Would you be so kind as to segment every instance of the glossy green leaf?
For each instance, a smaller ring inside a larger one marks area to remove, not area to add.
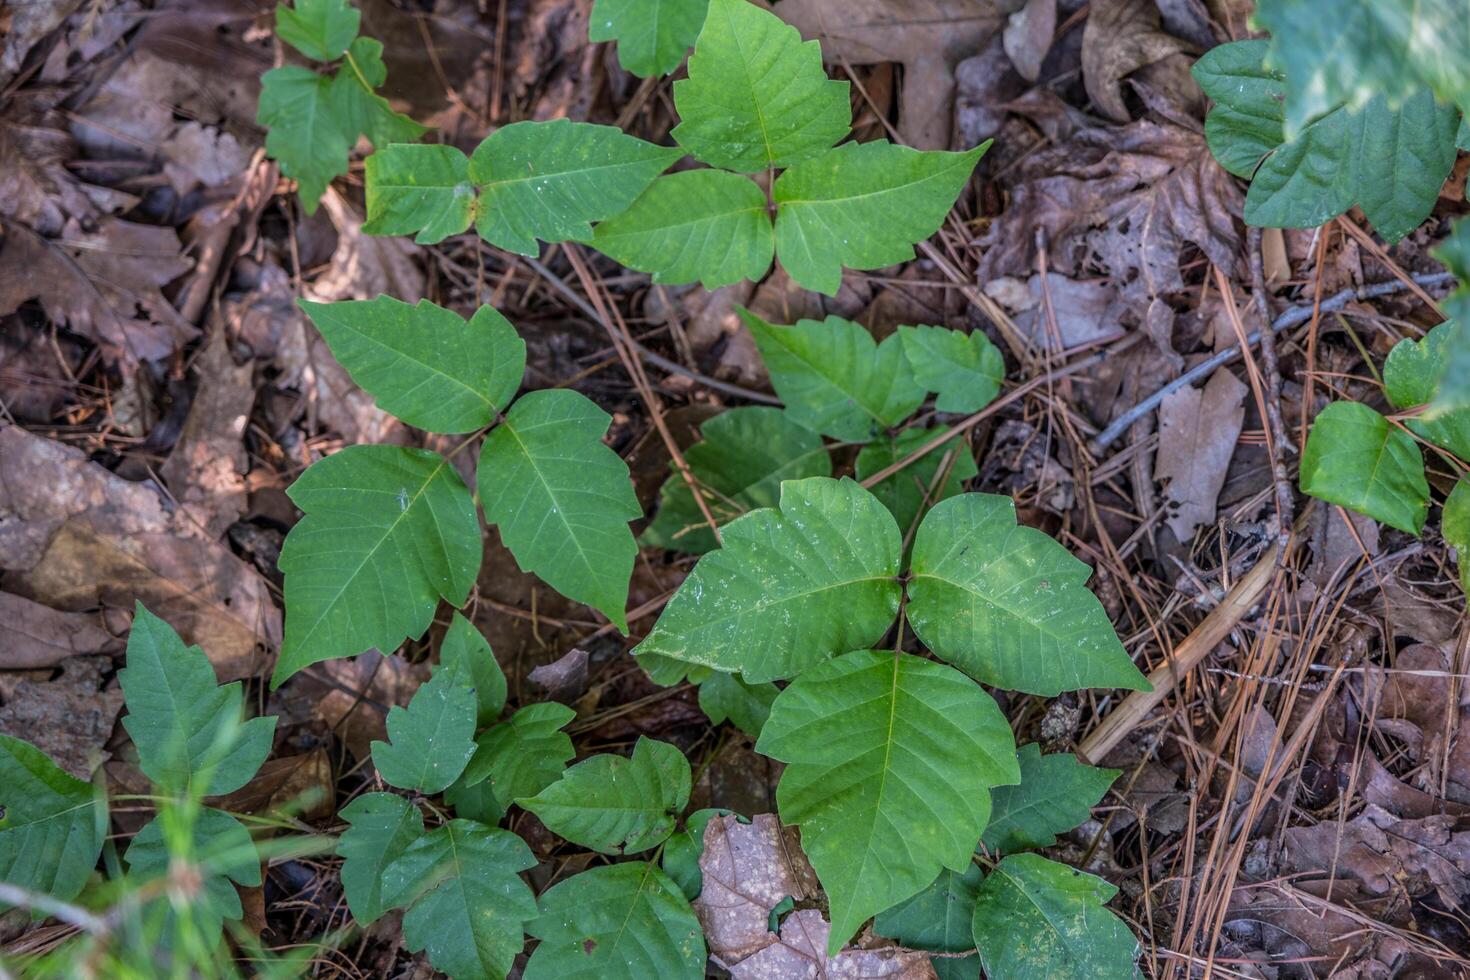
[[[250,888],[262,884],[260,857],[248,830],[232,814],[202,806],[193,815],[192,822],[186,825],[187,839],[177,842],[169,832],[169,815],[157,815],[134,836],[124,855],[131,875],[141,884],[169,876],[176,861],[182,860],[195,867],[202,881],[186,907],[191,927],[204,937],[222,937],[223,923],[242,919],[244,912],[235,884]],[[162,936],[167,944],[176,933],[178,911],[168,896],[160,896],[143,908],[143,917],[156,925],[148,931]],[[182,812],[176,809],[171,816],[182,817]]]
[[[961,872],[968,864],[990,813],[990,787],[1019,780],[1012,732],[995,701],[971,680],[949,666],[892,651],[857,651],[823,663],[803,673],[779,694],[757,745],[758,752],[787,763],[776,792],[782,822],[801,826],[802,844],[829,898],[832,926],[828,951],[834,955],[867,918],[919,893],[945,868]]]
[[[1039,977],[1100,978],[1119,980],[1137,976],[1138,942],[1125,924],[1104,907],[1118,889],[1103,880],[1031,853],[1007,856],[981,883],[972,920],[974,937],[988,980],[1034,980]]]
[[[196,797],[231,793],[249,782],[270,753],[276,722],[274,715],[244,720],[242,682],[219,686],[213,666],[199,646],[186,646],[170,626],[137,602],[126,652],[126,666],[118,675],[128,711],[122,722],[138,751],[140,769],[165,793],[190,793]]]
[[[877,499],[850,480],[811,478],[782,484],[780,507],[753,511],[723,528],[724,547],[702,557],[634,654],[652,653],[741,675],[750,684],[790,677],[831,656],[876,643],[891,625],[898,610],[901,537],[892,517]]]
[[[1300,464],[1300,484],[1302,492],[1342,506],[1409,533],[1419,535],[1427,518],[1429,492],[1420,451],[1413,438],[1369,407],[1355,402],[1334,402],[1315,417]]]
[[[398,143],[381,147],[364,161],[367,217],[361,230],[370,235],[415,235],[419,244],[432,244],[465,231],[474,219],[477,202],[476,190],[468,175],[469,160],[459,149],[448,145]]]
[[[644,78],[671,73],[678,67],[698,36],[708,8],[708,0],[596,0],[589,19],[589,40],[595,42],[616,41],[618,61],[625,70]]]
[[[735,674],[715,671],[699,685],[698,701],[701,709],[715,726],[727,720],[750,736],[759,736],[779,690],[771,683],[750,684]]]
[[[373,395],[379,407],[407,423],[434,432],[453,434],[470,432],[488,425],[509,405],[521,383],[525,368],[525,345],[511,324],[490,306],[481,306],[469,321],[449,310],[423,299],[412,305],[384,295],[371,300],[324,303],[298,301],[355,383]]]
[[[753,335],[772,382],[790,417],[811,429],[844,441],[869,441],[884,429],[896,426],[914,412],[924,400],[925,390],[918,384],[898,336],[892,334],[879,345],[862,325],[831,315],[823,321],[801,320],[790,326],[776,326],[747,311],[738,310],[742,320]]]
[[[742,280],[760,280],[770,268],[774,249],[774,234],[765,196],[754,182],[740,175],[716,170],[690,170],[659,177],[626,211],[598,224],[590,241],[596,248],[627,267],[652,274],[654,283],[680,284],[698,282],[710,290]]]
[[[478,574],[482,553],[481,531],[471,495],[452,465],[436,452],[389,446],[357,446],[344,449],[311,465],[287,492],[305,515],[288,534],[278,564],[285,577],[286,633],[273,680],[275,686],[308,664],[376,649],[392,652],[404,639],[422,637],[441,597],[457,607],[463,605]]]
[[[979,474],[969,443],[957,438],[876,484],[869,489],[892,513],[902,533],[907,537],[926,508],[963,491],[963,483]],[[882,436],[860,449],[855,462],[856,479],[863,481],[920,448],[943,430],[936,429],[906,429],[894,436]],[[948,475],[936,486],[942,465]]]
[[[1231,173],[1249,180],[1263,159],[1284,142],[1284,117],[1285,83],[1283,73],[1267,65],[1268,40],[1246,40],[1218,45],[1202,55],[1190,71],[1203,91],[1215,104],[1208,114],[1205,123],[1206,141],[1216,160]]]
[[[345,860],[340,873],[343,891],[350,910],[359,924],[369,925],[390,909],[383,895],[384,871],[424,834],[424,823],[418,807],[405,798],[392,793],[376,792],[358,797],[340,811],[340,817],[349,824],[338,840],[337,854]]]
[[[710,821],[716,817],[730,815],[731,811],[720,808],[706,808],[695,812],[688,817],[684,827],[672,835],[665,843],[662,858],[662,869],[676,882],[686,898],[692,901],[699,896],[702,889],[702,872],[699,863],[703,853],[705,831]]]
[[[682,121],[671,133],[680,144],[709,165],[748,173],[791,166],[830,147],[846,136],[852,124],[847,83],[827,79],[817,41],[802,42],[798,31],[768,11],[743,0],[712,0],[688,64],[688,77],[673,84],[674,102]]]
[[[877,915],[872,928],[877,934],[889,937],[906,947],[937,952],[956,953],[973,949],[972,926],[973,912],[981,880],[980,868],[971,864],[961,872],[944,869],[935,881],[916,895]],[[972,955],[959,958],[937,957],[931,961],[939,980],[978,980],[980,965],[978,955]],[[1006,787],[992,789],[993,800]]]
[[[291,45],[306,57],[319,61],[331,61],[341,57],[358,33],[360,25],[360,13],[345,0],[295,0],[294,7],[279,3],[275,9],[276,31],[281,40]]]
[[[936,393],[935,409],[942,412],[969,413],[982,409],[995,398],[1004,379],[1004,361],[1000,352],[980,330],[969,332],[930,326],[900,326],[898,332],[904,352],[913,370],[917,383],[928,391]]]
[[[464,778],[469,785],[487,784],[502,812],[518,799],[535,796],[558,779],[575,752],[569,736],[561,729],[576,716],[573,710],[561,704],[548,702],[528,705],[517,711],[508,721],[493,727],[479,737],[476,751],[465,771]]]
[[[934,652],[985,684],[1047,696],[1090,687],[1147,690],[1148,684],[1118,640],[1101,602],[1085,587],[1092,570],[1044,532],[1018,524],[1011,498],[986,494],[964,494],[939,503],[926,515],[915,537],[909,589],[909,622],[920,639]]]
[[[476,727],[485,727],[495,723],[505,705],[507,694],[506,680],[489,643],[475,626],[459,613],[455,613],[439,650],[440,669],[454,677],[457,683],[473,690],[476,701]]]
[[[1455,341],[1456,325],[1447,323],[1436,326],[1420,341],[1405,339],[1394,346],[1384,364],[1383,376],[1386,395],[1395,408],[1404,410],[1428,404],[1434,399],[1439,379],[1445,375],[1450,346]],[[1404,423],[1412,432],[1429,442],[1448,450],[1463,460],[1470,460],[1470,407],[1446,412],[1433,413],[1427,418],[1407,418]]]
[[[539,899],[540,914],[527,926],[530,934],[541,940],[525,967],[524,980],[646,980],[701,980],[705,975],[706,949],[700,924],[676,883],[657,867],[646,862],[629,862],[586,870],[549,888]]]
[[[371,747],[372,757],[379,774],[389,785],[430,795],[443,791],[460,776],[476,749],[474,738],[477,705],[475,692],[454,672],[438,671],[416,691],[407,708],[396,705],[389,708],[386,719],[387,741],[373,741]]]
[[[626,463],[602,442],[612,417],[580,393],[562,388],[530,392],[518,400],[483,444],[476,477],[486,520],[498,526],[502,539],[522,570],[534,573],[565,596],[601,610],[625,634],[627,630],[625,606],[637,546],[627,523],[642,516]]]
[[[427,950],[430,964],[455,980],[500,980],[507,975],[524,945],[524,925],[537,916],[535,896],[518,875],[537,864],[527,844],[511,832],[459,819],[448,822],[413,843],[384,871],[383,898],[390,907],[408,909],[403,920],[404,945],[412,953]]]
[[[678,748],[668,743],[640,737],[630,758],[608,754],[594,756],[570,768],[535,797],[516,800],[522,806],[536,815],[550,830],[572,842],[606,854],[637,853],[659,844],[673,832],[678,817],[688,800],[691,786],[690,765]]]
[[[662,171],[684,155],[681,149],[656,146],[611,127],[562,119],[543,122],[524,121],[501,127],[479,145],[470,158],[468,175],[481,191],[476,229],[481,236],[496,246],[530,256],[539,253],[538,238],[550,242],[587,239],[592,235],[591,223],[615,216],[626,210]]]
[[[1120,774],[1118,770],[1095,768],[1081,763],[1070,753],[1042,755],[1039,746],[1033,743],[1020,747],[1018,755],[1021,777],[1018,785],[999,787],[992,791],[992,815],[982,839],[987,848],[1005,853],[1051,846],[1057,842],[1057,836],[1072,830],[1090,818],[1092,810]]]
[[[741,407],[724,412],[703,423],[700,442],[684,451],[686,461],[704,491],[706,505],[720,524],[759,507],[772,506],[778,501],[780,485],[784,480],[831,475],[831,460],[819,435],[796,422],[780,409],[765,407]],[[640,538],[642,543],[701,555],[717,545],[688,484],[671,463],[672,474],[664,482],[655,519]]]
[[[840,287],[843,267],[869,271],[913,259],[913,244],[936,232],[968,181],[988,142],[967,152],[921,151],[880,141],[844,144],[790,168],[774,183],[776,254],[782,265],[798,285],[834,296]]]
[[[1456,561],[1460,571],[1462,588],[1470,595],[1470,478],[1460,478],[1444,503],[1441,525],[1442,534],[1446,542],[1454,548]],[[5,863],[0,860],[0,868]]]
[[[93,787],[61,770],[44,752],[27,742],[0,733],[0,881],[69,902],[81,892],[97,863],[107,832],[106,804]],[[10,907],[0,900],[0,913]]]

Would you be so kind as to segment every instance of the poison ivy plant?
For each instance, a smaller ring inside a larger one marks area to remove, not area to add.
[[[876,916],[873,927],[878,934],[889,937],[907,947],[944,953],[960,953],[974,948],[972,921],[982,876],[979,866],[970,864],[963,871],[945,870],[924,890]],[[978,955],[936,958],[931,961],[939,980],[978,980],[980,963]],[[993,800],[1003,787],[992,790]]]
[[[293,8],[280,3],[276,9],[277,36],[309,59],[326,64],[341,62],[330,74],[299,65],[288,65],[264,73],[257,122],[267,128],[266,151],[279,162],[283,173],[298,180],[303,208],[313,214],[332,179],[347,172],[350,151],[362,135],[377,146],[416,140],[426,129],[392,109],[376,91],[386,79],[381,42],[358,36],[360,13],[344,0],[297,0]]]
[[[942,412],[966,413],[981,410],[996,397],[1004,377],[1004,360],[999,350],[979,330],[970,333],[931,326],[900,326],[897,332],[918,384],[928,391],[936,393],[935,409]]]
[[[1437,380],[1445,374],[1450,345],[1457,340],[1457,324],[1445,323],[1432,328],[1422,340],[1404,339],[1391,350],[1383,369],[1384,389],[1389,402],[1395,409],[1406,410],[1430,404],[1434,399]],[[1406,418],[1403,425],[1426,442],[1446,450],[1463,460],[1470,460],[1470,407],[1430,413],[1426,418]]]
[[[507,693],[506,679],[488,642],[468,619],[456,612],[439,650],[441,670],[453,675],[457,684],[468,687],[473,691],[476,703],[475,727],[485,727],[497,721],[506,703]]]
[[[28,742],[0,734],[0,881],[69,902],[81,892],[95,867],[107,836],[106,802],[91,785],[61,770],[46,754]],[[0,913],[11,907],[0,901]]]
[[[1427,518],[1430,492],[1425,476],[1421,454],[1411,435],[1366,405],[1346,401],[1331,404],[1315,418],[1300,464],[1300,483],[1302,492],[1364,514],[1390,526],[1418,536]]]
[[[707,808],[695,812],[687,817],[684,828],[676,832],[665,842],[662,859],[662,867],[666,874],[676,882],[687,899],[692,900],[698,897],[702,889],[702,873],[699,862],[703,852],[705,832],[710,821],[717,817],[730,815],[731,811],[719,808]]]
[[[1441,525],[1443,537],[1456,551],[1456,560],[1459,567],[1462,586],[1466,593],[1470,595],[1470,478],[1460,478],[1445,501]]]
[[[475,751],[462,777],[467,788],[484,784],[503,813],[516,800],[535,796],[558,779],[575,752],[569,736],[561,729],[576,716],[571,709],[556,703],[531,704],[519,710],[508,721],[490,728],[477,739]]]
[[[1426,411],[1426,418],[1448,411],[1470,411],[1470,328],[1463,326],[1470,321],[1470,222],[1461,217],[1452,227],[1450,236],[1432,253],[1458,279],[1458,288],[1442,303],[1453,331],[1443,344],[1444,362],[1437,379],[1435,394]]]
[[[710,0],[596,0],[589,18],[589,39],[594,42],[617,41],[617,58],[624,69],[643,78],[669,74],[677,68],[696,39],[704,22]]]
[[[698,703],[711,723],[717,725],[728,720],[743,732],[753,736],[759,736],[768,717],[773,703],[779,692],[771,683],[749,684],[737,675],[714,670],[710,676],[699,684]]]
[[[458,778],[475,752],[476,693],[454,673],[441,670],[417,690],[407,708],[395,705],[389,709],[385,722],[389,741],[374,741],[371,747],[372,758],[380,776],[390,785],[427,794],[442,792]]]
[[[339,839],[337,852],[344,860],[340,875],[344,894],[354,918],[363,925],[371,924],[391,908],[383,895],[384,873],[424,832],[423,818],[417,807],[406,798],[390,793],[369,793],[357,798],[339,812],[349,826]]]
[[[171,826],[168,812],[154,818],[135,835],[124,854],[131,875],[144,884],[168,877],[181,857],[202,871],[198,889],[186,908],[189,927],[205,938],[219,940],[225,922],[241,920],[245,912],[236,886],[254,887],[262,884],[261,860],[248,830],[231,814],[209,807],[202,807],[187,817],[187,844],[182,848],[168,837],[178,829]],[[150,903],[142,912],[148,927],[169,938],[176,934],[182,910],[166,899]]]
[[[900,529],[909,541],[920,516],[934,504],[961,492],[966,481],[978,475],[978,468],[967,442],[956,438],[945,449],[932,452],[872,486],[871,491],[893,515]],[[889,466],[905,459],[943,431],[938,428],[911,428],[890,436],[881,436],[861,449],[854,462],[855,476],[861,481],[867,480]]]
[[[1116,770],[1095,768],[1082,764],[1073,755],[1066,753],[1043,755],[1036,744],[1020,746],[1018,753],[1019,784],[996,787],[991,793],[992,813],[982,839],[987,848],[1006,853],[1051,846],[1056,843],[1058,835],[1071,830],[1087,820],[1092,807],[1098,803],[1120,773]]]

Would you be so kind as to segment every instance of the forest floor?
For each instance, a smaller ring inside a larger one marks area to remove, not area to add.
[[[1045,30],[978,0],[781,0],[780,14],[821,37],[833,76],[852,80],[857,139],[885,135],[928,149],[996,141],[945,227],[905,266],[848,275],[832,300],[795,288],[783,274],[717,290],[658,286],[601,258],[582,271],[555,245],[534,264],[462,235],[435,246],[363,235],[361,156],[311,216],[265,154],[255,116],[260,74],[282,61],[266,0],[63,0],[0,10],[0,733],[28,738],[85,779],[101,764],[114,795],[148,791],[121,725],[117,669],[135,598],[207,649],[221,680],[244,679],[255,707],[279,716],[274,755],[232,806],[249,811],[316,791],[303,822],[332,831],[340,804],[363,788],[368,745],[423,680],[444,621],[398,654],[321,662],[272,692],[265,684],[282,630],[280,544],[299,516],[284,491],[313,460],[355,443],[454,444],[401,426],[352,383],[294,301],[426,297],[461,312],[491,303],[526,337],[529,387],[574,386],[614,416],[607,443],[629,463],[644,512],[652,514],[670,458],[597,313],[615,307],[642,345],[662,357],[647,370],[681,445],[722,408],[771,401],[770,385],[735,305],[782,323],[836,313],[885,336],[901,323],[983,329],[1007,356],[1005,396],[963,424],[979,470],[969,487],[1015,498],[1021,521],[1049,532],[1095,569],[1092,581],[1128,650],[1145,671],[1189,658],[1180,682],[1143,701],[1105,694],[1000,697],[1019,738],[1124,771],[1091,820],[1052,851],[1119,886],[1111,906],[1137,932],[1150,975],[1244,977],[1454,977],[1470,973],[1470,735],[1465,735],[1470,634],[1454,562],[1434,523],[1417,539],[1299,494],[1294,473],[1311,417],[1336,397],[1383,404],[1376,368],[1395,342],[1438,322],[1431,250],[1466,206],[1464,155],[1429,223],[1389,249],[1354,211],[1321,228],[1246,234],[1241,183],[1218,168],[1203,140],[1204,99],[1187,72],[1198,52],[1247,33],[1244,0],[1063,0]],[[645,547],[633,573],[629,638],[521,572],[492,530],[471,608],[508,676],[512,706],[550,697],[572,705],[578,757],[651,735],[683,747],[697,772],[692,806],[773,813],[778,770],[736,729],[710,725],[689,685],[657,688],[627,655],[692,565],[692,557]],[[640,82],[586,36],[590,0],[363,0],[363,32],[384,41],[391,103],[465,150],[510,121],[564,117],[608,124],[663,142],[673,121],[669,79]],[[346,919],[333,857],[280,860],[244,898],[248,925],[272,948],[310,942]],[[319,977],[428,976],[386,919],[352,946],[320,953]],[[512,817],[543,863],[530,874],[539,889],[595,857],[563,851],[529,813]],[[0,917],[0,950],[15,955],[56,945],[71,927]],[[1177,382],[1283,315],[1271,360],[1260,347]],[[112,833],[130,836],[148,815],[119,808]]]

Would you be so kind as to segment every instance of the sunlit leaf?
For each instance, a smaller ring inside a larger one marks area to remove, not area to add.
[[[419,244],[432,244],[465,231],[474,219],[477,201],[476,190],[468,176],[469,159],[459,150],[450,145],[400,143],[383,146],[366,159],[365,168],[367,218],[362,227],[364,233],[375,235],[415,235]]]
[[[358,33],[361,13],[345,0],[294,0],[294,5],[278,4],[275,11],[276,31],[280,39],[291,45],[307,57],[319,61],[331,61],[341,57]]]
[[[1429,404],[1434,399],[1439,379],[1445,376],[1451,346],[1456,340],[1456,325],[1446,323],[1435,327],[1421,340],[1403,339],[1391,350],[1383,369],[1385,391],[1391,404],[1401,410]],[[1403,422],[1412,432],[1431,443],[1452,452],[1461,459],[1470,461],[1470,407],[1432,414],[1426,418],[1409,418]]]

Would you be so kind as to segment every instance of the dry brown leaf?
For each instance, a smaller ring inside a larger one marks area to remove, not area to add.
[[[929,956],[924,953],[891,946],[873,949],[848,947],[829,957],[825,953],[831,927],[819,910],[802,908],[788,915],[781,923],[779,941],[765,947],[731,968],[732,980],[806,980],[815,976],[832,980],[877,980],[884,977],[893,980],[935,980],[936,974]]]
[[[1117,122],[1126,122],[1131,119],[1121,91],[1121,79],[1136,70],[1173,54],[1190,49],[1189,44],[1160,30],[1159,11],[1152,0],[1093,0],[1083,33],[1081,57],[1085,87],[1094,105],[1106,116]]]
[[[549,699],[569,704],[573,702],[587,689],[589,652],[580,648],[573,648],[556,661],[538,666],[529,672],[527,679],[545,690]]]
[[[417,261],[424,251],[405,237],[371,236],[361,232],[363,219],[338,193],[329,190],[323,201],[323,207],[338,231],[338,243],[327,270],[307,287],[308,298],[316,301],[365,300],[385,294],[410,304],[424,297],[425,275]]]
[[[1309,827],[1290,827],[1283,836],[1282,867],[1288,872],[1311,877],[1324,876],[1356,882],[1368,896],[1400,899],[1420,899],[1433,891],[1448,908],[1457,907],[1470,891],[1470,832],[1455,832],[1456,817],[1444,814],[1403,821],[1386,810],[1371,805],[1345,824],[1328,821]]]
[[[126,482],[88,459],[81,451],[31,434],[14,425],[0,425],[0,569],[6,573],[6,589],[57,609],[79,611],[104,606],[130,610],[136,598],[169,623],[189,642],[203,645],[223,682],[264,672],[281,637],[281,619],[265,580],[182,512],[172,511],[163,495],[150,484]]]
[[[1067,349],[1104,342],[1119,336],[1118,320],[1120,309],[1116,288],[1109,281],[1075,280],[1049,271],[1045,279],[1036,274],[1024,281],[1008,276],[986,282],[984,289],[986,293],[1013,313],[1016,326],[1037,346],[1050,350]],[[1049,300],[1059,336],[1052,338],[1044,310],[1043,299]]]
[[[20,682],[0,711],[0,732],[29,741],[43,751],[62,768],[80,779],[90,780],[92,772],[109,757],[102,748],[112,735],[114,724],[123,704],[123,693],[116,685],[104,691],[102,678],[103,668],[112,666],[108,657],[77,657],[62,662],[60,676],[53,679]]]
[[[330,756],[324,749],[318,748],[304,754],[266,759],[255,775],[245,786],[226,796],[213,800],[213,805],[231,812],[289,815],[309,820],[330,818],[334,811],[333,774]]]
[[[121,646],[104,627],[98,614],[60,611],[7,592],[0,592],[0,623],[5,624],[6,640],[0,651],[0,670],[14,670],[51,668],[73,656],[93,654]]]
[[[353,658],[322,661],[294,675],[273,696],[267,713],[278,714],[299,722],[316,721],[341,740],[357,760],[369,758],[371,741],[386,739],[385,719],[388,707],[406,704],[429,675],[428,664],[411,664],[399,657],[369,651]]]
[[[1004,49],[1019,74],[1029,82],[1036,82],[1039,77],[1043,61],[1052,44],[1057,20],[1057,0],[1027,0],[1022,8],[1011,14],[1003,33]]]
[[[20,69],[28,52],[35,44],[60,25],[80,6],[81,0],[49,0],[49,2],[27,3],[23,2],[12,5],[5,11],[8,22],[8,29],[0,46],[0,87],[9,82]]]
[[[1154,470],[1155,480],[1163,484],[1169,512],[1166,522],[1181,543],[1192,540],[1196,526],[1214,521],[1218,497],[1243,426],[1246,387],[1226,368],[1217,369],[1203,388],[1187,386],[1166,396],[1159,408],[1160,432]]]

